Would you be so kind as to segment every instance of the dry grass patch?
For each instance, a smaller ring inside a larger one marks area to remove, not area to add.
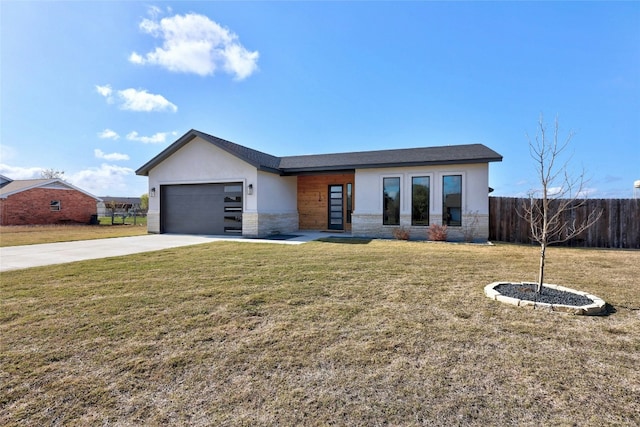
[[[537,248],[510,245],[484,246],[374,240],[368,244],[314,242],[299,246],[226,242],[187,247],[132,256],[2,273],[0,319],[0,425],[80,424],[299,425],[603,425],[637,425],[640,421],[640,285],[636,279],[640,252],[551,249],[548,267],[549,281],[592,292],[613,305],[617,312],[607,317],[583,317],[524,310],[489,300],[483,294],[483,286],[495,280],[529,280],[536,275]]]
[[[72,241],[143,235],[147,233],[146,225],[46,225],[41,225],[37,226],[0,226],[0,247]]]

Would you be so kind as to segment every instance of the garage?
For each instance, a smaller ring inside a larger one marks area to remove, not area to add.
[[[221,235],[233,234],[242,235],[243,185],[240,181],[231,183],[160,185],[160,209],[161,233]]]

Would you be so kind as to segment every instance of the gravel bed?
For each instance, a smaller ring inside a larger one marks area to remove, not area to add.
[[[502,295],[523,300],[553,304],[559,304],[573,306],[582,306],[592,304],[594,301],[584,296],[569,292],[543,287],[541,294],[536,294],[536,284],[523,283],[500,284],[494,288]]]

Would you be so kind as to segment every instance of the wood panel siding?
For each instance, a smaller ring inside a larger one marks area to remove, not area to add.
[[[344,228],[347,232],[351,230],[351,224],[346,222],[347,215],[346,208],[346,201],[347,195],[346,184],[349,183],[353,184],[355,176],[352,172],[344,174],[331,174],[304,176],[298,176],[297,186],[298,190],[297,199],[297,204],[299,216],[299,228],[302,230],[324,230],[328,228],[328,191],[329,185],[343,185],[344,203],[344,215],[345,221]],[[355,200],[355,186],[353,186],[352,198]]]

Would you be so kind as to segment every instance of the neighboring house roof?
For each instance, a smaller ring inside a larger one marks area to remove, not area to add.
[[[4,186],[13,181],[13,180],[5,176],[0,174],[0,188],[4,187]]]
[[[502,161],[502,156],[496,152],[481,144],[459,145],[371,151],[310,155],[277,157],[248,148],[195,130],[191,130],[162,152],[136,171],[136,174],[147,176],[150,170],[194,138],[198,136],[261,170],[277,173],[282,175],[297,174],[308,172],[333,171],[369,168],[398,167],[433,165],[479,163]]]
[[[139,197],[120,197],[104,196],[100,196],[100,199],[104,202],[110,202],[112,201],[121,204],[129,204],[134,205],[138,204],[138,206],[141,202],[141,198]]]
[[[63,189],[67,190],[70,189],[78,191],[91,197],[101,202],[101,199],[58,178],[52,179],[39,179],[17,180],[12,181],[0,188],[0,198],[4,199],[14,194],[36,188]]]

